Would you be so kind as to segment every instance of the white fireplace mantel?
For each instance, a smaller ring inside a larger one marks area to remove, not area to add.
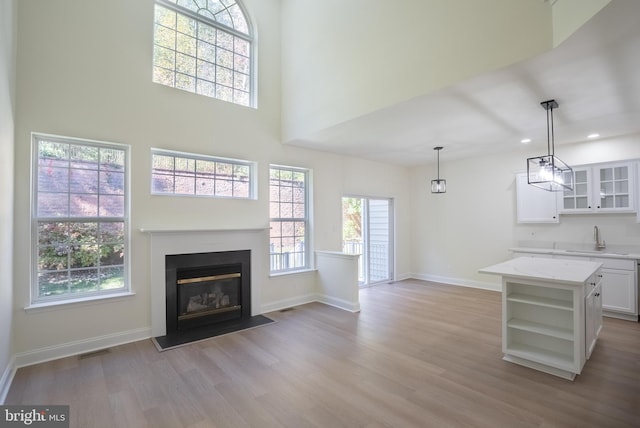
[[[233,229],[157,229],[141,228],[140,231],[151,236],[150,276],[151,280],[151,324],[153,337],[166,335],[166,295],[165,272],[165,256],[170,255],[209,252],[245,250],[251,250],[251,280],[252,286],[251,297],[252,316],[259,314],[255,312],[261,307],[261,282],[264,277],[263,270],[266,262],[265,256],[268,245],[269,228]]]

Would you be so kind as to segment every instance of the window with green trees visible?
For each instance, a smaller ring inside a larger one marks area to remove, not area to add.
[[[310,267],[308,246],[309,222],[309,171],[305,169],[280,166],[271,166],[270,171],[270,268],[271,272],[280,272],[306,269]]]
[[[158,83],[245,106],[254,106],[252,60],[253,39],[248,21],[240,3],[234,0],[155,0],[155,11],[153,67],[153,81]]]
[[[34,255],[32,303],[67,300],[125,292],[129,291],[128,262],[128,147],[123,145],[82,140],[70,138],[34,134],[32,231]]]

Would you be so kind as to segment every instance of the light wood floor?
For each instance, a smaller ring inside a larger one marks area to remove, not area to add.
[[[640,324],[607,318],[599,341],[582,374],[573,382],[501,361],[500,293],[412,280],[361,289],[361,313],[353,314],[320,304],[309,304],[287,311],[269,314],[277,323],[160,353],[149,340],[111,348],[104,353],[63,359],[18,370],[5,404],[70,404],[72,428],[105,427],[332,427],[518,427],[640,427]]]

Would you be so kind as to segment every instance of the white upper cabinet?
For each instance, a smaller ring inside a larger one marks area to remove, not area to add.
[[[603,166],[598,169],[599,199],[597,208],[603,211],[635,211],[633,187],[634,179],[634,172],[632,164],[626,163],[624,164],[615,164],[608,166]]]
[[[583,167],[574,167],[574,189],[558,193],[559,212],[564,213],[635,212],[635,191],[634,186],[636,179],[634,164],[630,162],[616,163],[599,164]]]
[[[550,192],[528,184],[527,173],[517,173],[516,178],[517,219],[517,223],[558,223],[557,200],[554,192]]]
[[[564,213],[593,212],[592,208],[594,205],[592,199],[592,187],[591,168],[574,168],[574,186],[573,190],[567,190],[558,193],[559,197],[559,212]]]

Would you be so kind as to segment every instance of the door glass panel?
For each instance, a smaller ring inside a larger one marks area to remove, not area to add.
[[[588,207],[588,199],[585,197],[580,197],[576,198],[576,208],[583,209],[589,208]]]
[[[342,208],[343,252],[349,254],[355,254],[359,255],[358,264],[358,281],[362,284],[365,280],[363,266],[364,249],[362,203],[364,199],[358,198],[343,197],[342,202]]]
[[[576,195],[580,195],[583,196],[587,194],[587,184],[585,183],[583,184],[576,184],[575,187],[575,191]]]
[[[615,170],[615,179],[620,180],[624,180],[628,179],[628,169],[625,165],[625,167],[616,167]]]
[[[604,195],[612,194],[613,192],[613,182],[602,182],[600,188],[601,194],[606,194]]]
[[[350,254],[359,254],[359,283],[363,285],[393,279],[392,264],[393,249],[392,224],[393,220],[392,211],[393,201],[388,199],[352,198],[344,197],[342,201],[343,243],[343,252]]]
[[[618,181],[616,182],[615,183],[615,193],[618,194],[624,193],[628,193],[628,181]]]
[[[564,208],[567,209],[574,209],[575,207],[575,203],[573,198],[564,198]]]
[[[390,279],[389,262],[390,238],[389,224],[390,216],[390,200],[373,200],[368,200],[368,216],[369,220],[368,224],[369,242],[369,270],[370,282],[375,282]]]
[[[629,197],[625,195],[620,195],[622,196],[617,196],[615,197],[615,201],[616,207],[629,207]]]

